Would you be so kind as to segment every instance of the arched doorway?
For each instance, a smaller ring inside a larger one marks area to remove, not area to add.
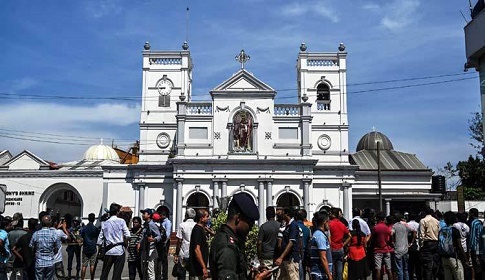
[[[209,201],[208,197],[204,194],[200,192],[194,192],[187,198],[186,203],[187,208],[200,209],[209,209]]]
[[[301,207],[300,202],[297,196],[294,194],[290,192],[286,192],[279,196],[277,200],[277,207],[280,208],[284,208],[291,207],[289,208],[297,207]]]
[[[40,207],[39,211],[46,211],[52,215],[55,215],[61,217],[77,216],[82,217],[82,209],[83,203],[82,198],[77,190],[72,186],[66,183],[59,183],[53,185],[46,189],[46,190],[42,195],[39,202]]]

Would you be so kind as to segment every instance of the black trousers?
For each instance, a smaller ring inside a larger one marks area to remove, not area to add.
[[[409,277],[410,279],[414,279],[414,275],[416,275],[416,279],[418,280],[422,280],[420,253],[419,251],[409,251],[409,261],[408,265]]]
[[[68,255],[68,261],[67,268],[69,276],[73,267],[73,263],[74,255],[76,258],[76,262],[77,262],[76,266],[76,270],[79,271],[80,271],[81,267],[81,258],[80,260],[81,254],[81,246],[77,245],[68,245],[66,249],[66,251]]]
[[[125,255],[123,252],[123,255],[119,256],[105,255],[103,262],[102,273],[100,279],[103,280],[107,280],[110,271],[112,266],[113,266],[113,271],[112,280],[121,280],[121,275],[124,267],[125,259]]]
[[[130,280],[134,280],[136,277],[137,272],[138,272],[139,278],[142,279],[143,279],[142,268],[141,262],[141,258],[138,259],[134,261],[128,261],[129,274],[129,278]]]
[[[437,277],[437,273],[439,269],[439,255],[437,251],[438,247],[438,241],[423,241],[423,245],[420,249],[421,255],[421,261],[423,270],[422,271],[423,275],[423,279],[428,280],[433,280]]]

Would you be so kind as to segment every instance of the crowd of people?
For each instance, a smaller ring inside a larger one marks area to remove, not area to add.
[[[258,256],[260,264],[269,267],[280,267],[276,279],[333,279],[337,280],[348,279],[383,279],[384,275],[391,280],[416,279],[421,280],[450,279],[482,279],[485,259],[484,247],[485,232],[483,223],[479,218],[477,209],[473,208],[466,212],[455,213],[450,211],[443,214],[428,207],[416,214],[407,212],[401,213],[397,212],[390,216],[367,209],[365,212],[357,208],[353,209],[353,218],[349,221],[343,218],[341,209],[333,208],[315,213],[311,224],[306,220],[306,210],[288,208],[275,211],[274,207],[267,207],[266,212],[267,222],[260,227],[258,239]]]
[[[211,216],[208,210],[187,208],[184,221],[178,225],[176,233],[177,242],[173,261],[172,276],[180,280],[185,279],[296,279],[366,279],[371,276],[376,280],[386,278],[392,280],[425,279],[483,279],[485,230],[476,207],[461,213],[435,211],[428,207],[419,213],[397,212],[390,216],[370,210],[353,209],[353,217],[348,221],[343,218],[341,209],[333,208],[315,212],[310,222],[305,210],[293,207],[278,209],[266,207],[266,221],[258,229],[256,257],[248,262],[245,245],[249,233],[259,218],[259,211],[251,197],[243,193],[235,194],[228,206],[226,222],[215,232],[210,228]],[[84,225],[79,217],[61,217],[44,212],[39,213],[39,219],[29,219],[25,228],[22,213],[16,213],[11,217],[0,217],[0,279],[85,279],[88,271],[93,280],[99,260],[102,262],[101,279],[107,279],[111,272],[112,279],[121,279],[123,269],[127,261],[130,279],[168,279],[168,258],[172,225],[168,217],[168,209],[142,209],[139,216],[128,219],[121,214],[121,206],[114,202],[101,220],[101,226],[95,226],[95,213],[88,214],[88,223]],[[63,243],[67,254],[67,271],[64,266],[62,250]]]

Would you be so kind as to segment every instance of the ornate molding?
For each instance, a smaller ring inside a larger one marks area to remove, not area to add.
[[[222,112],[220,111],[224,112],[228,112],[230,111],[229,106],[223,107],[216,106],[216,112]]]
[[[264,112],[270,114],[271,112],[270,113],[270,109],[269,107],[263,108],[257,107],[257,114],[262,113],[260,112]]]

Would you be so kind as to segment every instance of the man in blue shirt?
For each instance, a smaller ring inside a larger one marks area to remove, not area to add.
[[[157,275],[160,275],[158,271],[160,268],[160,263],[161,265],[161,275],[161,279],[163,280],[167,280],[168,278],[168,254],[170,243],[170,237],[172,230],[172,223],[169,219],[169,214],[170,212],[167,206],[162,206],[157,209],[159,211],[156,211],[160,214],[161,220],[161,224],[164,228],[166,233],[167,240],[165,245],[165,249],[162,255],[163,256],[159,256],[159,264],[157,265]]]
[[[36,279],[54,279],[54,261],[55,255],[61,247],[61,241],[54,228],[51,228],[52,220],[49,215],[43,216],[41,221],[42,229],[35,232],[33,235],[29,246],[34,249],[35,255],[35,275]]]
[[[300,273],[299,271],[300,276],[300,280],[304,280],[306,279],[305,274],[307,270],[306,270],[309,264],[305,262],[306,258],[304,257],[310,252],[307,252],[307,243],[309,242],[310,238],[310,229],[306,226],[304,225],[304,221],[305,221],[307,217],[307,213],[305,209],[299,209],[296,215],[296,221],[300,229],[300,234],[302,238],[302,243],[301,241],[302,249],[302,259],[300,262]]]
[[[88,216],[88,224],[82,227],[80,233],[83,239],[82,262],[81,278],[84,279],[86,274],[87,267],[90,266],[90,273],[92,279],[94,277],[95,269],[95,265],[97,254],[97,250],[96,246],[97,238],[99,234],[99,229],[94,225],[95,217],[95,213],[90,213]]]
[[[10,253],[8,235],[4,228],[10,223],[6,220],[5,220],[3,216],[0,216],[0,279],[7,279],[7,263],[10,256]]]
[[[284,208],[283,218],[286,223],[285,231],[284,229],[283,233],[283,237],[281,247],[283,252],[275,261],[275,265],[280,266],[280,273],[278,279],[288,279],[295,280],[299,279],[299,264],[301,260],[300,250],[301,242],[300,229],[295,220],[294,219],[295,213],[294,209],[290,208]]]
[[[312,280],[332,280],[332,256],[330,247],[330,243],[328,238],[324,232],[328,231],[329,218],[327,214],[323,212],[319,212],[315,219],[315,224],[316,230],[313,234],[311,241],[311,272]]]

